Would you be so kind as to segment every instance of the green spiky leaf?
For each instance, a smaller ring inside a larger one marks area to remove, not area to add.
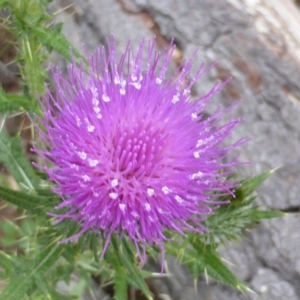
[[[39,184],[39,180],[29,162],[25,156],[21,146],[21,141],[19,136],[10,137],[2,130],[0,133],[0,159],[7,167],[14,178],[21,188],[32,189],[37,188]]]
[[[199,238],[196,234],[190,234],[190,243],[197,252],[197,258],[201,260],[206,271],[208,275],[217,280],[231,286],[235,288],[243,291],[247,290],[247,286],[225,266],[215,248],[209,245],[205,245]]]
[[[113,262],[114,266],[115,273],[114,280],[114,299],[117,300],[122,300],[127,298],[127,291],[128,283],[126,271],[124,269],[119,263],[119,261],[115,258]]]
[[[36,214],[40,214],[44,215],[46,210],[49,208],[54,206],[55,202],[51,199],[44,197],[19,191],[15,191],[8,188],[2,187],[0,187],[0,197],[4,200],[20,208]]]
[[[231,204],[235,205],[239,205],[240,204],[244,201],[256,190],[261,186],[261,184],[275,172],[275,170],[271,170],[267,172],[264,172],[258,175],[248,179],[243,180],[239,183],[241,184],[234,192],[234,197],[229,196]]]
[[[54,264],[64,251],[63,247],[60,245],[54,245],[41,252],[35,260],[27,261],[23,260],[21,264],[19,264],[20,268],[15,270],[15,274],[12,276],[11,280],[0,295],[0,300],[10,300],[23,299],[24,295],[28,292],[32,292],[36,289],[35,280],[37,275],[43,277],[45,272]]]
[[[138,268],[134,259],[134,256],[130,248],[127,244],[124,238],[120,241],[118,241],[116,237],[112,236],[111,242],[113,246],[114,250],[114,252],[118,260],[120,265],[124,268],[126,268],[127,276],[129,278],[135,283],[137,288],[140,289],[149,300],[153,299],[152,295],[143,277],[141,270]]]
[[[59,24],[54,27],[51,28],[37,27],[32,28],[32,30],[38,38],[42,44],[46,46],[51,52],[52,48],[65,57],[68,61],[72,61],[72,57],[71,52],[72,51],[74,55],[77,59],[81,58],[85,64],[87,62],[86,61],[85,57],[81,55],[79,51],[71,45],[64,35],[60,32],[61,30],[61,24]]]
[[[0,266],[8,273],[6,274],[11,274],[13,272],[14,268],[14,262],[13,257],[12,257],[4,252],[2,251],[0,251]]]
[[[261,220],[279,217],[283,217],[285,213],[273,210],[261,210],[259,206],[252,204],[256,197],[252,195],[255,190],[274,172],[274,170],[268,171],[252,178],[241,181],[241,185],[233,193],[236,197],[229,196],[222,200],[229,200],[230,204],[224,204],[211,215],[207,219],[203,224],[209,229],[208,233],[203,235],[203,239],[209,244],[217,244],[229,240],[234,240],[242,236],[244,230],[256,224]]]
[[[24,96],[19,95],[15,94],[6,94],[3,90],[1,86],[0,89],[0,111],[3,112],[22,111],[27,111],[32,110],[32,104],[30,103],[30,99]]]

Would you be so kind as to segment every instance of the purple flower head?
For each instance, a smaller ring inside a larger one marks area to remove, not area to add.
[[[202,223],[218,205],[217,197],[228,194],[236,184],[227,179],[238,163],[228,158],[228,152],[243,141],[227,146],[222,143],[240,121],[235,120],[224,123],[223,117],[226,110],[217,110],[209,117],[204,117],[203,112],[211,97],[222,88],[224,84],[218,83],[205,95],[195,100],[190,98],[190,90],[195,81],[206,71],[202,66],[191,80],[189,75],[192,64],[192,58],[180,66],[172,78],[166,80],[166,72],[171,62],[173,45],[161,53],[154,51],[155,41],[150,41],[147,48],[142,41],[136,55],[132,53],[129,44],[118,62],[112,38],[107,44],[107,51],[101,46],[89,60],[90,72],[86,73],[83,66],[78,66],[74,63],[68,68],[68,80],[58,72],[53,70],[57,93],[54,98],[48,91],[43,103],[45,132],[39,130],[44,150],[36,150],[46,162],[52,162],[53,167],[43,167],[55,185],[54,191],[61,197],[62,201],[57,208],[67,208],[64,213],[51,214],[58,222],[70,218],[81,225],[81,231],[64,241],[74,241],[87,230],[101,231],[106,240],[103,253],[108,246],[112,233],[127,235],[135,244],[138,252],[140,245],[158,245],[163,251],[164,230],[168,229],[183,234],[186,230],[202,233],[205,229]],[[147,52],[146,63],[141,60],[145,47]]]

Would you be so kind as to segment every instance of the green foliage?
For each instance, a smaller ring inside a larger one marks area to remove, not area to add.
[[[56,203],[57,202],[52,199],[50,199],[46,197],[38,196],[32,193],[31,194],[18,191],[15,191],[8,188],[2,187],[0,187],[0,197],[4,200],[20,208],[28,211],[35,214],[44,214],[46,209],[54,206],[52,205]]]
[[[223,201],[229,201],[228,205],[223,205],[208,218],[204,224],[209,229],[209,233],[204,235],[203,237],[209,245],[222,242],[228,240],[235,240],[243,235],[243,230],[252,226],[261,220],[279,217],[283,217],[285,214],[279,211],[265,210],[261,210],[259,206],[252,204],[256,197],[251,194],[275,171],[269,171],[249,179],[241,181],[241,185],[234,192],[234,196],[228,197]]]
[[[2,129],[0,132],[0,161],[4,163],[20,186],[21,188],[28,189],[33,189],[38,187],[39,180],[32,168],[22,149],[21,145],[21,141],[19,137],[20,136],[10,137]]]
[[[232,286],[233,287],[239,289],[243,291],[247,289],[246,285],[242,282],[225,266],[217,252],[215,247],[208,245],[204,244],[199,237],[199,235],[190,235],[190,243],[196,251],[198,260],[201,262],[202,260],[202,264],[206,273],[216,280]]]
[[[11,11],[11,19],[7,22],[17,40],[19,51],[17,59],[20,64],[24,88],[24,96],[30,99],[31,108],[28,110],[34,110],[37,108],[36,93],[43,94],[44,90],[44,84],[46,77],[45,67],[43,65],[47,58],[43,49],[43,45],[39,43],[38,39],[32,31],[31,28],[37,26],[47,26],[47,24],[50,20],[50,16],[44,12],[46,8],[41,1],[35,0],[12,0],[7,4]]]
[[[126,299],[127,295],[128,282],[126,269],[120,264],[117,258],[113,258],[112,261],[113,267],[114,265],[115,274],[113,282],[114,283],[115,293],[114,298],[115,300],[119,300]]]
[[[0,89],[0,111],[3,112],[23,111],[30,111],[31,109],[30,99],[24,96],[19,95],[15,94],[6,94],[3,90],[1,86]]]
[[[73,53],[75,58],[81,58],[86,65],[86,60],[84,56],[82,56],[78,50],[72,46],[61,32],[62,27],[62,23],[58,23],[55,27],[47,28],[47,29],[43,27],[36,27],[32,28],[33,31],[43,45],[46,46],[50,53],[53,49],[55,50],[59,53],[63,55],[68,61],[72,61],[72,56],[71,54]]]
[[[5,21],[7,25],[17,40],[17,45],[19,52],[16,59],[19,63],[23,82],[23,95],[11,94],[5,94],[0,88],[0,111],[4,112],[8,112],[24,110],[35,113],[38,109],[38,103],[36,98],[37,94],[42,95],[45,91],[45,83],[47,76],[46,72],[47,68],[45,63],[49,53],[53,50],[57,51],[69,61],[72,59],[71,50],[75,58],[82,60],[87,67],[86,60],[79,51],[72,46],[61,32],[62,25],[61,23],[54,26],[50,26],[52,16],[46,13],[47,5],[52,1],[48,0],[16,0],[6,1],[2,0],[0,3],[0,8],[8,7],[11,12],[10,18]]]
[[[196,234],[188,234],[188,239],[184,239],[180,244],[180,238],[178,237],[175,238],[175,242],[166,244],[165,246],[167,253],[177,257],[181,263],[186,264],[192,276],[196,282],[200,276],[204,273],[215,279],[220,282],[224,283],[242,291],[247,291],[247,286],[240,280],[225,266],[220,257],[214,246],[205,244],[200,235]]]
[[[124,291],[128,284],[128,279],[139,289],[143,292],[148,299],[153,299],[150,291],[143,278],[143,274],[137,266],[137,264],[134,259],[134,255],[131,247],[127,242],[125,238],[120,241],[118,241],[117,237],[113,236],[111,241],[113,246],[114,250],[115,257],[112,257],[112,262],[115,268],[116,268],[115,272],[121,272],[117,276],[114,281],[116,285],[115,286],[116,295],[119,297],[115,296],[115,299],[125,299],[123,298],[118,298],[124,295]]]
[[[14,265],[14,271],[12,275],[9,283],[1,294],[0,296],[0,300],[8,300],[23,299],[25,294],[29,291],[32,292],[37,288],[45,294],[49,293],[48,286],[45,279],[44,280],[45,273],[60,257],[65,248],[59,245],[55,245],[43,251],[33,260],[22,259],[18,258],[14,260],[13,267]]]
[[[13,273],[14,267],[14,262],[13,258],[9,255],[2,251],[0,251],[0,257],[1,265],[5,271],[7,277],[11,275]]]

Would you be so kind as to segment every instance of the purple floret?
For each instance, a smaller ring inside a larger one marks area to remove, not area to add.
[[[40,121],[46,130],[38,130],[44,149],[36,149],[46,163],[42,166],[55,184],[54,191],[63,199],[56,209],[67,208],[65,213],[50,214],[59,222],[69,218],[81,224],[81,231],[63,241],[74,241],[88,230],[101,231],[105,238],[104,253],[109,243],[112,234],[126,235],[134,242],[139,254],[139,245],[154,244],[163,250],[164,230],[168,229],[183,234],[186,230],[202,233],[207,229],[201,224],[219,205],[218,197],[226,195],[236,186],[235,182],[226,178],[236,170],[237,160],[228,158],[228,152],[243,142],[243,139],[232,145],[224,146],[223,142],[241,120],[234,120],[224,123],[224,113],[230,109],[216,111],[209,117],[204,117],[203,112],[213,95],[221,89],[224,84],[219,82],[205,95],[193,101],[190,96],[190,90],[195,81],[206,72],[203,65],[191,80],[189,74],[192,64],[192,58],[182,65],[171,79],[166,79],[166,72],[171,62],[173,45],[161,53],[154,51],[155,41],[150,41],[147,47],[141,42],[137,54],[133,55],[129,45],[117,63],[114,43],[112,39],[107,42],[108,50],[101,46],[89,60],[90,71],[87,75],[82,66],[77,66],[75,62],[69,67],[67,80],[58,71],[53,71],[56,90],[55,98],[48,90],[46,97],[41,100],[44,113],[44,120]],[[147,51],[146,64],[142,60],[145,47]]]

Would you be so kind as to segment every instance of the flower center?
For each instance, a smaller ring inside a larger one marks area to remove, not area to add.
[[[149,184],[150,181],[153,185],[153,180],[158,179],[158,172],[162,167],[162,162],[165,156],[167,140],[166,136],[158,129],[152,126],[145,126],[136,123],[131,127],[122,125],[117,128],[112,143],[112,177],[111,186],[116,189],[117,187],[122,190],[122,195],[127,194],[134,189],[135,193],[141,191],[142,185],[145,189]]]
[[[148,128],[142,128],[136,123],[133,128],[130,130],[119,129],[118,135],[120,138],[114,140],[114,154],[113,159],[120,174],[129,179],[134,177],[138,179],[144,176],[150,176],[153,172],[153,168],[158,165],[162,158],[162,151],[165,145],[164,139],[161,133],[157,130],[155,131]]]

